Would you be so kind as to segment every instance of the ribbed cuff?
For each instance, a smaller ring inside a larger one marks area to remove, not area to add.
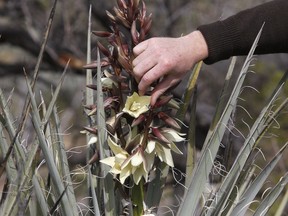
[[[198,29],[203,35],[206,41],[208,48],[208,57],[203,61],[207,64],[211,64],[221,60],[227,59],[227,58],[231,57],[240,39],[239,36],[240,34],[238,29],[234,22],[233,18],[231,16],[231,18],[224,21],[219,21],[206,25],[199,26]]]

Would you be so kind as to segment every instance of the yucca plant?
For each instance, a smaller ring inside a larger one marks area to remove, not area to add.
[[[97,131],[96,136],[91,138],[100,150],[100,163],[110,166],[108,170],[102,164],[102,174],[110,178],[112,173],[116,192],[112,191],[111,197],[118,196],[124,200],[125,205],[112,204],[117,209],[128,211],[130,215],[155,214],[158,209],[169,166],[173,168],[173,162],[170,150],[182,154],[174,143],[186,140],[183,133],[179,133],[180,125],[175,119],[182,119],[186,113],[190,99],[195,89],[195,84],[202,64],[197,65],[192,73],[182,104],[175,103],[172,96],[163,96],[154,107],[149,106],[149,91],[146,96],[138,97],[135,82],[131,75],[133,55],[132,48],[144,39],[151,25],[151,16],[146,18],[146,8],[143,1],[119,1],[114,9],[114,13],[106,12],[111,23],[111,32],[94,31],[95,36],[107,38],[108,48],[98,42],[98,48],[104,57],[86,66],[88,68],[97,68],[97,85],[88,85],[97,91],[97,105],[84,106],[92,111],[89,115],[97,114],[96,125],[85,129],[89,132]],[[177,215],[225,215],[244,214],[281,156],[287,145],[283,148],[251,184],[253,178],[249,174],[254,164],[247,164],[251,158],[259,141],[277,116],[286,107],[287,99],[271,114],[274,103],[286,80],[286,75],[282,79],[265,107],[252,127],[250,133],[245,140],[243,147],[230,170],[228,170],[220,187],[205,200],[201,200],[203,195],[221,143],[237,105],[237,101],[240,93],[256,46],[260,36],[260,32],[253,45],[229,99],[226,104],[220,99],[216,114],[204,144],[201,156],[195,167],[191,166],[194,160],[192,156],[195,149],[193,145],[195,122],[191,120],[191,125],[188,136],[188,152],[186,184],[188,188]],[[223,96],[228,94],[228,86],[235,62],[233,58],[223,90]],[[283,183],[288,183],[285,175],[281,181],[281,187],[275,187],[275,193],[279,196],[279,190],[283,189]],[[172,108],[178,110],[177,115],[173,119],[167,112]],[[107,155],[101,153],[102,149],[108,148]],[[260,205],[256,212],[265,212]],[[152,181],[148,180],[150,176],[155,176]],[[110,203],[103,203],[111,207]],[[105,213],[109,215],[107,207]],[[103,134],[103,128],[107,131]],[[99,193],[98,197],[104,196]],[[99,88],[103,85],[103,90]],[[196,116],[193,112],[191,116]],[[128,209],[124,207],[128,204]]]
[[[238,99],[243,90],[243,84],[259,39],[262,35],[260,31],[242,68],[232,91],[228,89],[236,58],[232,60],[218,104],[215,115],[197,163],[194,157],[195,147],[196,85],[201,66],[200,62],[192,72],[182,102],[177,102],[172,94],[163,95],[152,108],[150,104],[150,91],[144,96],[137,95],[137,85],[131,73],[133,56],[132,48],[147,37],[152,21],[152,15],[147,16],[145,2],[138,0],[118,0],[113,12],[107,12],[107,18],[111,23],[111,31],[91,31],[91,21],[88,25],[87,77],[86,102],[83,106],[89,123],[84,128],[87,138],[87,166],[83,167],[87,181],[88,200],[85,212],[76,198],[70,169],[60,128],[60,122],[56,106],[56,101],[67,70],[68,64],[57,87],[51,94],[51,99],[48,104],[40,94],[40,102],[36,100],[35,84],[39,73],[39,68],[53,18],[57,1],[54,2],[32,81],[27,77],[27,97],[21,120],[16,125],[11,107],[9,105],[14,95],[6,96],[0,88],[0,155],[2,159],[0,170],[1,178],[6,172],[6,179],[0,203],[0,215],[80,215],[85,213],[93,215],[159,215],[162,196],[170,168],[174,166],[172,152],[179,154],[187,154],[186,176],[185,183],[186,189],[179,208],[173,213],[181,216],[194,215],[245,215],[249,212],[255,215],[265,215],[287,185],[288,178],[287,172],[263,199],[257,197],[264,184],[282,156],[287,143],[259,173],[255,172],[255,154],[258,150],[258,144],[278,116],[286,108],[288,101],[287,97],[279,103],[279,96],[288,75],[284,75],[244,139],[243,146],[234,160],[230,169],[225,170],[220,185],[206,196],[211,170],[215,169],[217,154],[225,133],[232,134],[234,114],[237,107]],[[33,140],[28,146],[23,145],[25,139],[22,134],[26,122],[30,119],[34,127]],[[91,32],[99,38],[97,45],[99,51],[95,62],[91,62]],[[187,134],[180,133],[184,117],[189,111],[191,117]],[[288,197],[286,192],[276,214],[277,216],[283,214]],[[42,176],[38,170],[44,165],[48,168],[48,176]],[[181,152],[177,145],[188,145],[187,152]],[[250,211],[250,206],[257,200],[259,204]],[[93,80],[93,69],[96,69],[96,76]],[[188,107],[192,100],[192,107],[188,112]],[[226,95],[231,95],[225,101]],[[89,15],[91,20],[91,7]]]
[[[41,95],[41,100],[40,107],[37,103],[35,93],[35,88],[43,55],[48,38],[54,16],[57,1],[54,1],[48,22],[42,45],[35,68],[33,77],[31,81],[26,77],[28,91],[21,117],[17,125],[10,104],[13,97],[12,93],[8,99],[0,88],[0,117],[1,121],[0,128],[0,137],[1,166],[0,177],[6,172],[6,180],[1,199],[1,205],[0,209],[1,215],[50,215],[55,214],[74,215],[78,215],[78,209],[67,158],[63,140],[60,129],[60,122],[55,104],[67,70],[67,65],[56,89],[52,92],[51,101],[47,104]],[[31,143],[24,145],[26,141],[22,134],[29,119],[31,120],[34,127],[34,134],[32,130],[30,135],[34,137]],[[40,174],[39,170],[45,164],[49,170],[49,174],[47,178]]]
[[[136,215],[148,214],[155,205],[155,195],[157,191],[147,185],[149,174],[158,172],[158,167],[174,166],[171,151],[182,154],[174,143],[184,141],[183,134],[179,133],[180,126],[178,122],[170,116],[171,109],[179,108],[177,103],[172,99],[172,95],[163,96],[152,108],[150,104],[150,96],[138,96],[136,83],[131,74],[133,57],[132,50],[135,45],[144,40],[151,26],[151,15],[146,16],[146,9],[144,1],[117,1],[117,5],[114,9],[114,14],[106,12],[111,23],[111,32],[93,31],[96,36],[106,38],[107,48],[98,41],[97,46],[103,55],[103,59],[98,56],[98,61],[87,65],[86,68],[98,68],[96,85],[91,84],[87,86],[97,91],[97,104],[86,104],[85,108],[89,110],[88,116],[96,115],[96,124],[85,128],[89,132],[94,132],[94,136],[90,137],[89,144],[96,145],[94,155],[98,153],[101,166],[95,166],[94,172],[105,176],[104,181],[104,191],[96,193],[98,199],[104,200],[105,214],[118,214],[116,210]],[[120,198],[124,202],[116,203],[114,197]],[[101,65],[105,69],[101,72]],[[98,179],[100,183],[103,179]]]

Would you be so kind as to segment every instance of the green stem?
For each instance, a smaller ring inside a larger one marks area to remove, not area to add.
[[[143,215],[144,205],[143,207],[144,196],[143,179],[139,182],[139,184],[138,185],[134,185],[134,187],[132,189],[132,194],[131,198],[133,206],[133,216],[141,216]]]

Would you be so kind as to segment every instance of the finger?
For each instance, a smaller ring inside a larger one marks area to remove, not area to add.
[[[145,58],[136,65],[133,69],[133,75],[138,82],[139,82],[146,72],[147,72],[153,68],[157,63],[157,58],[151,57],[153,58],[147,57],[149,58]]]
[[[146,48],[133,59],[132,63],[133,67],[137,66],[140,63],[145,59],[149,57],[152,57],[150,56],[156,53],[151,53],[150,49],[146,47]]]
[[[140,43],[136,46],[133,48],[133,53],[137,56],[144,51],[145,51],[146,47],[147,49],[148,43],[146,39],[145,41],[144,41]]]
[[[135,67],[140,63],[146,58],[148,58],[146,57],[150,55],[148,53],[147,55],[147,50],[144,51],[136,57],[134,58],[132,62],[132,66]]]
[[[153,89],[151,97],[151,101],[150,102],[151,106],[154,106],[158,98],[166,92],[166,91],[174,86],[179,83],[180,80],[174,76],[168,76],[164,78],[163,79],[154,89]]]
[[[155,81],[163,76],[163,72],[162,67],[158,64],[155,65],[155,66],[148,71],[142,76],[138,85],[138,90],[140,95],[144,95],[148,87]]]

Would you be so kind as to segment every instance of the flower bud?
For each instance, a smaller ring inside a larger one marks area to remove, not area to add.
[[[112,33],[105,31],[92,31],[93,34],[99,37],[109,37],[113,34]]]
[[[131,33],[132,39],[135,45],[137,45],[139,42],[139,34],[136,28],[136,21],[134,20],[131,27]]]
[[[97,85],[93,84],[90,84],[85,86],[93,90],[97,90]]]
[[[106,13],[111,22],[114,23],[116,22],[116,20],[115,16],[114,16],[108,11],[106,11]]]
[[[85,130],[93,134],[97,135],[97,129],[95,128],[93,128],[85,126],[83,127],[84,129]]]
[[[87,64],[82,67],[85,69],[96,69],[98,67],[98,63],[97,61],[93,61],[93,62]],[[111,65],[111,64],[108,58],[102,58],[100,64],[101,67],[105,67]]]
[[[93,156],[89,159],[88,164],[90,165],[98,161],[99,161],[99,156],[97,151],[96,151]]]
[[[121,9],[122,10],[127,9],[127,6],[125,0],[117,0],[117,4],[120,10]]]
[[[105,56],[110,57],[111,55],[109,50],[105,47],[104,47],[98,40],[97,45],[99,49]]]
[[[174,96],[171,95],[167,96],[161,96],[159,100],[158,98],[158,100],[153,107],[153,108],[157,108],[162,106],[168,103],[173,97]]]
[[[131,126],[134,127],[138,125],[144,121],[146,117],[145,116],[144,114],[141,114],[139,117],[134,119]]]
[[[152,129],[153,134],[160,140],[166,143],[169,143],[170,142],[161,132],[158,128],[154,127]]]
[[[145,20],[143,24],[143,28],[145,32],[146,35],[149,31],[152,25],[152,14],[150,14],[148,18],[145,18]]]
[[[176,129],[181,129],[181,128],[177,122],[175,122],[177,121],[165,113],[163,112],[159,112],[158,115],[159,118],[164,121],[167,125],[172,127]]]

